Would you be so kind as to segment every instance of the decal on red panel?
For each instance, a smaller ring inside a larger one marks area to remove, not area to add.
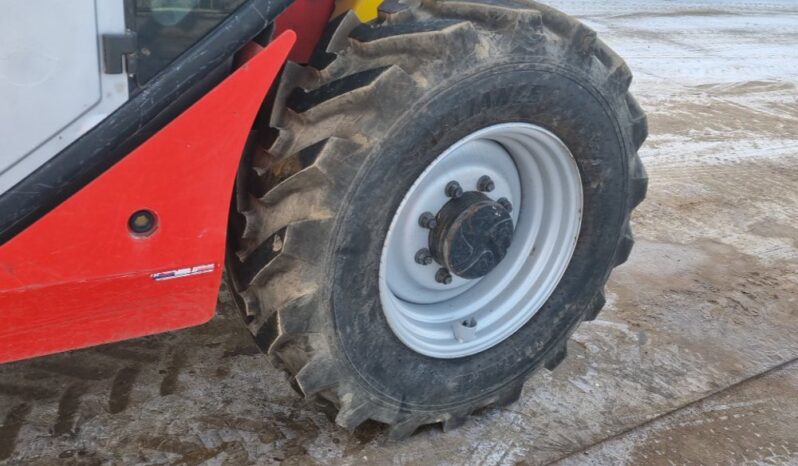
[[[157,281],[162,281],[209,273],[213,272],[215,269],[215,264],[207,264],[162,272],[152,274],[151,277]]]

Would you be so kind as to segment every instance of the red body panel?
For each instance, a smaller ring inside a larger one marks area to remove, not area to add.
[[[208,321],[214,314],[225,249],[227,218],[236,170],[256,113],[297,38],[291,30],[284,33],[171,123],[90,184],[0,248],[0,362],[9,361],[186,327]],[[136,237],[128,231],[128,218],[138,209],[150,209],[158,215],[158,228],[149,237]],[[185,277],[157,281],[152,275],[181,269]]]
[[[297,0],[275,20],[275,34],[280,34],[284,31],[289,30],[296,31],[298,38],[297,42],[289,57],[291,61],[304,64],[308,63],[335,8],[335,0]]]

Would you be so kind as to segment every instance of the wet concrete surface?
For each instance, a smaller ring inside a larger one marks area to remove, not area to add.
[[[560,465],[647,464],[796,464],[796,451],[798,447],[798,436],[795,431],[798,417],[798,363],[792,361],[759,377],[747,380],[712,396],[665,415],[585,450],[576,452],[561,461]]]
[[[388,443],[379,424],[367,424],[351,434],[333,425],[315,406],[296,397],[283,374],[258,355],[223,291],[217,319],[203,327],[0,367],[0,463],[9,464],[316,464],[603,464],[798,464],[798,275],[798,97],[798,5],[791,1],[561,1],[550,2],[582,18],[627,60],[637,75],[633,90],[650,117],[651,137],[641,154],[652,178],[648,200],[634,214],[638,244],[629,262],[617,270],[610,281],[608,307],[598,320],[580,327],[569,346],[569,358],[553,373],[542,373],[527,384],[522,399],[510,408],[487,410],[456,431],[444,434],[434,426],[401,443]]]

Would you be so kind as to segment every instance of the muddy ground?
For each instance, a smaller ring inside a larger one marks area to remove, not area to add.
[[[638,244],[629,263],[616,271],[609,286],[609,305],[598,321],[581,326],[569,347],[570,358],[553,373],[544,373],[528,383],[521,401],[506,409],[489,410],[447,435],[434,426],[399,444],[387,443],[380,425],[365,425],[352,435],[333,425],[313,406],[295,396],[282,373],[257,354],[223,291],[218,318],[200,328],[0,367],[0,463],[59,464],[143,463],[148,464],[360,464],[365,462],[407,464],[663,464],[798,463],[798,221],[798,6],[794,1],[561,1],[551,2],[586,21],[627,60],[636,73],[635,93],[650,115],[651,136],[642,153],[651,178],[649,198],[634,215]]]

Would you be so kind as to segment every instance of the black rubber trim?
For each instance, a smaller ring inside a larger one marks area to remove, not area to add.
[[[273,21],[294,0],[248,0],[223,22],[180,56],[166,69],[150,81],[144,88],[110,116],[6,192],[0,196],[0,245],[5,243],[107,170],[193,103],[224,78],[233,54],[267,28]]]

